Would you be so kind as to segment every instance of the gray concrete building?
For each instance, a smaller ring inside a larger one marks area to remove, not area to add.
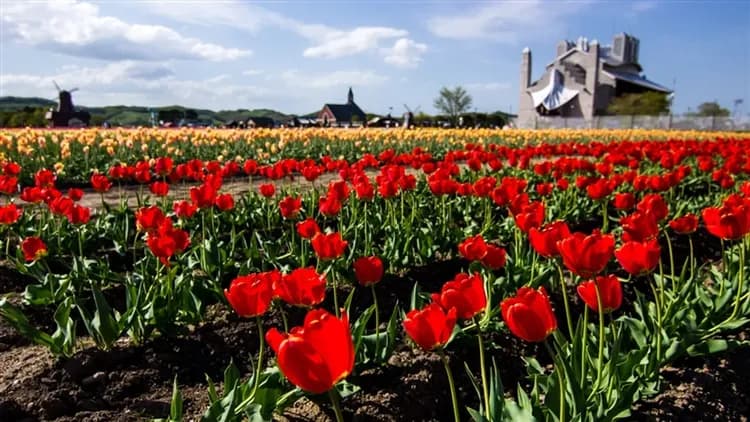
[[[543,75],[537,81],[532,81],[532,53],[527,47],[522,53],[520,80],[519,125],[527,126],[539,116],[554,116],[590,119],[605,112],[612,99],[624,94],[651,91],[671,93],[671,90],[646,78],[639,62],[639,39],[623,32],[614,36],[612,45],[601,46],[596,40],[590,42],[585,38],[580,38],[575,42],[564,40],[557,43],[556,58],[546,66]]]

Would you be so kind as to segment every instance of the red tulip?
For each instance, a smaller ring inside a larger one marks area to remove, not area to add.
[[[486,256],[488,251],[487,245],[481,234],[476,235],[465,239],[458,247],[459,253],[466,259],[470,261],[475,261],[480,260]]]
[[[279,207],[281,215],[284,219],[294,219],[298,216],[301,209],[302,203],[302,199],[299,197],[295,197],[287,196],[279,202]]]
[[[350,190],[345,180],[331,181],[328,186],[328,196],[338,199],[340,202],[348,198],[350,194]]]
[[[536,201],[522,207],[521,212],[517,213],[514,213],[514,219],[516,224],[522,232],[527,233],[533,228],[539,228],[543,223],[545,214],[544,205],[541,201]]]
[[[68,221],[72,224],[85,224],[89,222],[90,218],[90,208],[76,204],[70,208],[66,214]]]
[[[312,247],[319,259],[326,260],[336,259],[343,255],[345,249],[348,243],[347,241],[343,240],[339,232],[335,232],[328,234],[318,233],[311,239]]]
[[[365,286],[376,284],[382,279],[384,271],[382,262],[380,258],[376,256],[370,256],[366,257],[359,257],[353,264],[355,276],[360,285]]]
[[[56,176],[53,172],[47,169],[42,169],[37,172],[34,177],[35,181],[35,186],[42,188],[54,187]]]
[[[337,197],[328,195],[330,196],[324,196],[319,199],[319,210],[321,214],[328,217],[332,217],[337,215],[341,211],[342,205],[341,201]]]
[[[644,196],[637,206],[638,211],[644,212],[651,212],[658,222],[664,219],[668,216],[669,210],[667,205],[663,198],[660,194],[650,194],[645,196]]]
[[[317,234],[321,232],[321,231],[317,223],[311,217],[305,220],[297,223],[296,226],[297,231],[300,236],[305,239],[309,239],[313,238]]]
[[[531,228],[529,232],[529,238],[532,248],[540,255],[547,258],[551,258],[560,255],[557,245],[559,241],[570,236],[570,231],[567,224],[563,221],[556,221],[546,225],[540,229],[535,228]]]
[[[154,166],[154,170],[156,174],[163,177],[171,173],[173,169],[174,165],[173,160],[169,157],[160,157],[155,160]]]
[[[595,312],[599,310],[596,290],[597,285],[599,289],[600,300],[602,301],[603,313],[611,312],[619,308],[622,302],[622,287],[618,278],[614,275],[598,276],[595,280],[590,280],[580,283],[577,287],[577,292],[586,305]]]
[[[188,201],[182,200],[184,201],[175,201],[173,205],[173,210],[178,218],[183,218],[187,219],[192,217],[196,213],[197,209],[195,205]]]
[[[33,203],[39,203],[45,200],[45,194],[46,190],[38,187],[34,186],[32,187],[26,187],[21,191],[20,199],[26,202]]]
[[[169,259],[176,254],[186,249],[189,245],[190,241],[188,232],[180,229],[174,229],[170,219],[164,219],[160,224],[156,231],[151,231],[147,237],[147,244],[152,253],[158,258],[163,265],[169,266]]]
[[[21,247],[24,257],[27,262],[35,261],[47,255],[47,248],[45,243],[38,237],[27,237],[21,242]]]
[[[541,342],[558,327],[548,296],[543,286],[538,291],[526,286],[518,289],[516,296],[504,299],[501,304],[501,312],[503,319],[511,332],[518,337],[529,342]]]
[[[233,209],[235,204],[232,194],[228,193],[224,193],[217,196],[215,201],[215,205],[222,211],[227,211]]]
[[[660,247],[656,239],[645,242],[641,242],[629,241],[622,245],[615,253],[616,258],[623,268],[629,273],[634,275],[638,275],[650,272],[658,265],[660,258]]]
[[[154,206],[140,208],[135,214],[137,230],[148,232],[155,231],[166,217],[160,208],[156,206]]]
[[[108,192],[112,188],[112,184],[106,176],[100,173],[96,173],[91,176],[91,186],[96,192],[101,193]]]
[[[190,190],[190,196],[192,201],[195,206],[202,209],[205,208],[209,208],[213,207],[216,199],[217,193],[217,189],[209,184],[203,184],[197,187],[192,187]]]
[[[272,271],[252,274],[235,278],[230,284],[229,288],[224,290],[225,296],[230,304],[237,314],[243,317],[252,317],[264,314],[268,309],[273,298],[273,284],[280,280],[282,274],[277,270]]]
[[[50,201],[48,206],[51,212],[56,215],[67,215],[70,209],[73,207],[74,203],[69,197],[58,196]]]
[[[620,223],[623,230],[623,235],[622,237],[625,242],[632,241],[642,242],[654,239],[658,236],[659,232],[658,222],[655,215],[649,211],[636,211],[631,214],[621,218]]]
[[[265,184],[261,184],[259,187],[259,191],[261,195],[267,198],[268,198],[272,197],[275,193],[275,185],[271,183],[267,183]]]
[[[302,327],[294,327],[288,334],[282,333],[273,327],[266,335],[267,341],[277,356],[278,366],[290,382],[302,389],[314,394],[321,394],[331,389],[340,381],[346,378],[353,370],[355,358],[354,347],[347,316],[344,312],[340,319],[324,310],[318,309],[309,311],[306,316]]]
[[[326,280],[325,275],[318,274],[313,267],[295,269],[288,274],[282,276],[280,280],[276,280],[273,286],[274,296],[278,297],[289,304],[297,306],[312,306],[320,303],[325,299]]]
[[[354,188],[358,199],[362,201],[371,201],[374,197],[374,186],[369,182],[371,181],[368,180],[354,184]]]
[[[2,167],[2,173],[12,176],[17,176],[20,174],[21,170],[21,166],[16,163],[10,161],[5,163]]]
[[[83,198],[84,193],[82,189],[74,188],[70,188],[68,191],[68,197],[72,199],[75,202],[79,201]]]
[[[689,234],[694,232],[697,230],[698,222],[698,217],[693,214],[688,214],[674,219],[670,221],[669,225],[676,233],[683,234]]]
[[[599,273],[604,269],[611,258],[614,250],[614,238],[610,235],[603,235],[596,231],[588,236],[583,233],[577,232],[557,243],[558,249],[562,257],[563,263],[571,272],[583,278],[590,278]]]
[[[14,203],[10,203],[4,206],[0,206],[0,224],[6,225],[10,225],[16,223],[21,216],[23,212],[22,208],[17,207]]]
[[[450,338],[456,323],[456,309],[452,308],[446,313],[440,305],[436,303],[432,303],[420,310],[411,310],[405,317],[403,321],[403,326],[406,332],[412,340],[424,350],[429,351],[442,346],[446,344]]]
[[[713,235],[722,239],[729,240],[734,240],[741,239],[750,232],[750,205],[726,203],[721,207],[713,207],[705,208],[702,212],[702,216],[708,231]]]
[[[487,247],[487,254],[482,258],[480,262],[486,267],[490,269],[498,269],[504,267],[506,263],[506,250],[503,248],[495,245],[489,244]]]
[[[169,184],[163,181],[156,181],[151,183],[149,187],[151,193],[157,196],[162,197],[166,196],[169,192]]]
[[[442,288],[440,293],[432,295],[433,302],[440,304],[445,310],[456,309],[456,314],[457,318],[466,320],[474,317],[485,309],[487,302],[483,279],[479,274],[475,273],[471,275],[460,273],[452,280],[445,283]]]
[[[631,209],[635,206],[635,196],[629,192],[619,193],[614,196],[613,204],[616,209],[623,211],[627,211]]]
[[[586,188],[588,196],[593,200],[597,200],[604,199],[612,193],[613,189],[608,179],[601,178],[590,184]]]

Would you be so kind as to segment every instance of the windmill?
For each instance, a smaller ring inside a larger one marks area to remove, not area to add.
[[[403,127],[405,128],[409,128],[413,125],[412,121],[413,122],[415,114],[419,113],[421,106],[417,106],[412,112],[412,110],[408,105],[404,103],[403,105],[404,107],[407,111],[404,113],[403,118]]]
[[[69,90],[61,89],[59,85],[53,79],[53,83],[58,93],[58,105],[56,111],[52,110],[48,111],[45,116],[51,126],[56,127],[83,126],[88,126],[91,117],[89,112],[83,111],[76,111],[72,101],[72,93],[79,90],[76,88]]]

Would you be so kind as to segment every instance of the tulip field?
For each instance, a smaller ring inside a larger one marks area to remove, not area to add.
[[[750,133],[613,130],[264,129],[254,130],[174,129],[46,130],[0,130],[0,420],[124,421],[532,421],[695,420],[747,420],[750,408],[748,379],[735,379],[737,394],[690,420],[701,396],[689,396],[672,410],[663,404],[672,390],[671,374],[734,356],[750,356]],[[718,380],[714,390],[731,389]]]

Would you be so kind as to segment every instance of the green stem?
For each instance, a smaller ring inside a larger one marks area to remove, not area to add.
[[[579,382],[580,387],[583,388],[586,379],[587,353],[587,348],[586,348],[588,337],[588,313],[589,309],[587,305],[584,308],[583,322],[583,326],[581,342],[581,376]]]
[[[556,363],[555,353],[549,344],[545,339],[544,344],[551,357],[555,363],[555,368],[553,369],[556,373],[558,377],[560,395],[559,402],[560,400],[559,409],[559,422],[565,422],[565,391],[563,369],[562,364],[558,367]]]
[[[692,236],[688,236],[689,244],[689,258],[690,260],[688,266],[689,264],[690,272],[690,279],[692,283],[694,276],[694,248],[693,243]]]
[[[567,296],[567,292],[565,280],[563,271],[562,267],[558,262],[557,266],[561,285],[561,292],[563,297],[563,301],[566,317],[566,322],[568,326],[568,330],[571,341],[574,337],[572,321],[569,305],[569,301]]]
[[[603,363],[604,341],[605,343],[604,328],[604,322],[603,303],[602,303],[600,290],[598,284],[594,282],[597,299],[599,322],[599,342],[598,346],[597,367],[597,379],[596,383],[597,389],[601,380]]]
[[[739,257],[739,270],[738,277],[739,277],[737,294],[736,296],[735,305],[732,313],[728,319],[720,325],[730,322],[736,317],[739,311],[742,296],[744,280],[745,254],[745,243],[743,238],[740,244]]]
[[[263,327],[262,322],[260,315],[256,316],[256,323],[259,335],[259,349],[257,365],[254,384],[253,391],[253,396],[257,391],[260,380],[264,367],[264,361],[263,363],[265,343]]]
[[[724,271],[727,271],[728,269],[727,261],[726,256],[725,243],[723,239],[721,239],[721,250],[722,262]],[[722,277],[720,285],[719,297],[723,296],[725,282],[725,278],[723,277]]]
[[[337,422],[344,422],[343,414],[341,408],[340,402],[340,398],[338,392],[334,386],[328,393],[335,412]]]
[[[443,362],[446,372],[448,378],[451,397],[453,409],[454,419],[455,422],[460,422],[459,410],[457,396],[455,384],[451,369],[447,358],[443,351],[439,350],[438,352]]]
[[[674,258],[672,245],[670,237],[668,231],[664,230],[665,237],[667,241],[668,251],[669,251],[670,267],[670,273],[672,285],[672,289],[674,292],[676,288],[675,285],[675,273]]]
[[[335,272],[332,267],[331,270],[332,284],[333,289],[334,309],[336,317],[338,318],[340,317],[340,313],[338,301],[337,288],[338,283],[337,282],[337,278]]]
[[[480,365],[480,370],[482,382],[482,386],[484,403],[484,414],[488,421],[490,417],[489,412],[489,395],[487,377],[486,371],[485,354],[481,326],[478,318],[475,318],[475,322],[477,327],[477,335],[479,351]]]
[[[380,325],[379,310],[377,296],[374,283],[370,285],[373,298],[373,302],[375,309],[374,311],[375,315],[375,336],[376,334],[375,342],[375,346],[376,360],[380,355],[380,342],[379,331]]]
[[[657,368],[660,362],[661,346],[661,307],[659,297],[655,287],[653,283],[651,283],[651,287],[654,294],[655,303],[656,311],[657,324],[656,331],[656,356]],[[651,369],[655,371],[655,368]]]
[[[286,313],[283,308],[283,304],[281,303],[280,302],[278,307],[281,315],[284,328],[284,331],[287,332],[289,331],[288,324],[287,316]]]
[[[608,231],[608,219],[607,200],[605,199],[603,200],[602,201],[602,213],[603,221],[601,233],[607,233]]]

